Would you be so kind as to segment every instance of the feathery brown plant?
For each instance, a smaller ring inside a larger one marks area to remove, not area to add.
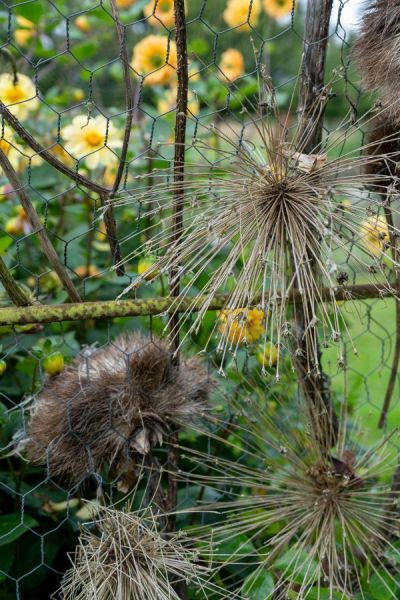
[[[174,364],[166,343],[154,338],[148,338],[134,333],[120,336],[103,348],[90,348],[80,354],[59,376],[46,379],[43,389],[33,401],[30,418],[27,428],[27,451],[32,461],[47,464],[50,475],[60,475],[78,483],[87,473],[98,472],[107,465],[119,476],[132,470],[137,458],[146,454],[168,437],[171,427],[178,427],[189,423],[202,414],[206,407],[210,384],[208,373],[197,358],[182,359],[180,366]]]
[[[259,116],[253,116],[246,110],[252,130],[250,139],[245,139],[245,126],[238,132],[228,123],[204,127],[206,133],[214,138],[213,147],[197,138],[191,153],[207,159],[191,164],[188,152],[185,183],[179,185],[185,194],[185,218],[182,236],[174,237],[169,205],[174,186],[168,179],[168,172],[161,170],[155,173],[161,180],[151,188],[128,194],[117,201],[120,205],[138,203],[140,215],[149,220],[158,215],[157,223],[146,231],[149,239],[126,260],[149,251],[158,255],[156,262],[127,288],[126,292],[163,274],[182,281],[181,296],[173,301],[170,314],[180,310],[181,298],[200,290],[206,297],[188,331],[196,331],[218,292],[228,292],[223,321],[216,326],[222,334],[219,350],[236,352],[238,346],[247,340],[238,334],[238,321],[246,319],[249,309],[256,308],[265,314],[265,337],[277,345],[279,355],[282,344],[290,345],[291,326],[288,308],[291,294],[297,290],[305,321],[304,333],[309,372],[318,370],[318,349],[314,330],[321,324],[326,340],[338,340],[344,324],[334,295],[337,284],[345,281],[334,258],[339,252],[372,282],[384,281],[391,292],[384,262],[393,265],[393,258],[384,243],[378,251],[363,241],[372,232],[369,220],[378,219],[383,210],[386,176],[366,173],[365,166],[383,159],[379,154],[363,155],[363,147],[334,158],[335,152],[352,135],[346,130],[335,131],[311,154],[302,153],[315,125],[311,117],[305,130],[301,123],[289,127],[289,117],[280,114],[270,79],[262,73],[262,89],[260,93]],[[327,94],[327,90],[315,101],[315,120],[323,109]],[[321,286],[326,286],[333,311],[322,301]],[[192,308],[198,306],[196,298],[183,314],[180,323],[190,315]],[[368,198],[371,189],[380,193]],[[387,153],[384,160],[391,161],[393,156]]]
[[[120,598],[126,600],[181,600],[172,584],[181,581],[192,582],[198,589],[202,588],[201,576],[205,573],[206,569],[197,563],[197,554],[182,544],[182,537],[178,534],[160,535],[158,519],[149,508],[131,512],[128,507],[123,510],[108,507],[104,507],[89,528],[85,527],[81,533],[78,546],[72,559],[73,566],[65,573],[57,597],[63,600],[108,600]]]
[[[367,8],[365,15],[363,16],[360,34],[354,48],[355,58],[362,76],[362,81],[365,88],[370,91],[378,91],[380,98],[394,119],[400,124],[400,101],[398,91],[398,84],[400,73],[400,7],[397,0],[375,0]]]
[[[202,497],[220,497],[215,503],[200,505],[197,510],[203,515],[210,514],[211,525],[192,528],[191,532],[199,539],[203,557],[213,562],[212,573],[227,573],[227,567],[234,565],[236,575],[252,565],[255,585],[258,575],[267,570],[275,575],[274,589],[264,599],[307,598],[312,589],[312,597],[350,599],[359,591],[362,599],[370,577],[374,572],[386,598],[397,598],[396,573],[393,569],[393,560],[399,562],[400,550],[397,544],[400,491],[388,480],[396,470],[396,454],[389,442],[395,431],[368,449],[364,447],[362,430],[347,422],[346,407],[342,407],[337,445],[328,452],[308,419],[308,412],[289,415],[287,406],[270,418],[257,400],[249,396],[246,402],[238,402],[234,408],[236,423],[221,423],[220,434],[216,430],[206,433],[219,450],[217,456],[203,453],[195,448],[181,448],[181,455],[189,463],[188,474],[182,475],[203,488]],[[222,457],[230,455],[241,457],[237,460]]]

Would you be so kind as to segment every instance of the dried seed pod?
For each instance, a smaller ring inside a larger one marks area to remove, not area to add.
[[[160,536],[157,517],[149,510],[130,512],[129,507],[123,511],[105,507],[93,523],[95,530],[86,528],[80,534],[79,544],[72,559],[74,565],[64,575],[58,597],[64,600],[86,600],[102,598],[123,598],[135,600],[153,600],[160,598],[179,600],[179,596],[170,581],[192,581],[197,588],[202,587],[201,575],[207,570],[196,562],[196,554],[188,549],[178,539],[178,535]]]
[[[50,475],[60,475],[72,481],[78,481],[90,472],[97,472],[108,464],[118,476],[132,468],[132,463],[138,455],[145,455],[155,446],[162,443],[170,432],[170,428],[187,424],[201,415],[205,408],[210,387],[210,378],[198,358],[183,359],[178,367],[174,364],[166,343],[136,334],[127,334],[119,337],[112,343],[100,349],[90,349],[84,352],[56,378],[47,379],[43,389],[33,402],[27,430],[28,437],[26,445],[31,460],[38,463],[46,462]]]

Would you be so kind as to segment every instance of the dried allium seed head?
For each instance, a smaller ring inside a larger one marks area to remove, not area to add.
[[[307,375],[319,370],[317,335],[322,332],[326,342],[338,340],[338,332],[347,328],[336,299],[338,262],[348,262],[359,274],[364,273],[372,284],[383,283],[390,289],[387,266],[396,262],[386,246],[377,257],[364,242],[369,230],[362,226],[371,211],[376,219],[383,211],[386,175],[368,174],[365,169],[366,164],[381,161],[381,155],[363,155],[364,148],[358,147],[336,158],[338,148],[346,142],[351,134],[346,129],[333,132],[312,153],[304,153],[319,114],[323,109],[326,93],[316,100],[314,118],[293,125],[289,117],[280,113],[272,86],[267,80],[265,93],[268,97],[266,113],[248,112],[249,123],[238,132],[228,123],[222,122],[212,128],[206,127],[204,142],[196,140],[195,150],[201,156],[215,156],[213,165],[207,160],[185,164],[185,184],[179,184],[185,204],[183,233],[177,240],[172,227],[170,215],[171,193],[175,192],[166,170],[157,174],[160,181],[151,189],[136,190],[133,194],[125,193],[119,204],[137,204],[149,227],[147,235],[152,241],[152,251],[159,259],[124,291],[148,282],[151,273],[169,273],[174,284],[178,279],[183,281],[181,292],[172,305],[170,310],[183,312],[180,325],[194,308],[198,311],[188,330],[196,332],[217,293],[226,293],[227,299],[215,328],[222,334],[220,351],[236,353],[237,347],[245,341],[252,343],[256,340],[244,326],[244,317],[254,311],[265,315],[256,337],[275,343],[280,355],[281,347],[293,345],[293,340],[284,339],[288,320],[292,318],[288,304],[295,303],[294,314],[304,314],[302,331],[294,332],[305,350]],[[204,297],[199,309],[198,298],[190,296],[200,288]],[[147,250],[143,244],[127,260]],[[210,139],[218,139],[217,149],[211,147]],[[380,206],[371,190],[380,194]],[[372,278],[371,263],[378,276]],[[276,369],[278,376],[280,362],[278,357]]]
[[[162,443],[172,427],[187,424],[200,415],[206,407],[210,384],[208,373],[197,358],[183,359],[180,366],[176,366],[166,344],[159,340],[147,338],[137,334],[128,334],[119,337],[112,343],[102,348],[84,352],[58,376],[47,380],[41,393],[34,399],[27,431],[28,436],[27,447],[29,456],[35,462],[46,462],[51,475],[60,475],[77,482],[87,473],[97,471],[107,464],[119,475],[129,469],[136,455],[146,455],[152,447]]]
[[[206,486],[208,495],[214,490],[216,501],[206,506],[203,502],[198,509],[202,522],[206,513],[218,516],[218,521],[213,518],[212,527],[200,525],[190,530],[202,543],[204,559],[212,559],[216,573],[224,574],[234,567],[236,576],[249,564],[258,565],[253,576],[269,571],[274,577],[274,587],[262,597],[278,599],[318,597],[357,598],[364,573],[375,572],[388,600],[396,598],[396,572],[392,569],[391,556],[396,562],[400,560],[400,551],[397,544],[399,492],[396,453],[390,446],[389,435],[373,446],[365,447],[366,436],[355,427],[347,427],[344,410],[340,423],[336,447],[328,450],[308,420],[308,411],[300,410],[288,417],[287,406],[270,418],[260,405],[259,397],[245,403],[229,403],[237,418],[235,426],[232,417],[229,422],[230,437],[226,437],[226,423],[220,423],[220,437],[213,431],[210,435],[211,445],[215,441],[219,451],[218,461],[211,450],[203,454],[189,448],[182,449],[190,465],[189,472],[181,475],[183,479]],[[240,462],[225,457],[236,453],[240,456]],[[237,548],[236,552],[227,552],[228,548]]]
[[[359,39],[355,45],[355,55],[365,88],[371,91],[378,91],[383,102],[394,117],[400,120],[400,102],[398,90],[398,85],[400,74],[400,6],[397,0],[375,0],[368,8],[363,18]]]
[[[200,577],[206,570],[196,563],[196,555],[181,543],[176,535],[160,536],[157,519],[150,510],[133,512],[104,508],[94,523],[95,530],[85,528],[81,534],[78,547],[72,559],[73,567],[64,575],[58,597],[64,600],[87,600],[120,598],[134,600],[152,600],[159,599],[180,600],[172,584],[178,581],[193,581],[197,588],[203,586]]]

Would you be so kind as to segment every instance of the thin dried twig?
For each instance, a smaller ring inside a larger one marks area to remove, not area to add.
[[[81,299],[65,267],[60,261],[58,256],[33,205],[25,190],[23,185],[9,160],[0,148],[0,164],[10,183],[13,189],[18,196],[23,207],[26,213],[31,225],[37,234],[40,244],[44,253],[57,274],[63,286],[72,302],[80,302]]]
[[[71,169],[58,159],[35,139],[24,127],[21,123],[4,104],[4,103],[0,101],[0,115],[3,115],[5,120],[12,129],[19,135],[21,139],[43,159],[56,169],[77,183],[97,193],[110,193],[109,189],[92,181],[77,171]]]
[[[117,172],[110,197],[112,197],[118,189],[121,181],[124,169],[129,143],[135,106],[134,92],[131,75],[131,70],[128,52],[126,42],[126,29],[121,22],[118,9],[115,0],[110,0],[113,17],[116,25],[118,37],[120,45],[120,60],[122,65],[125,89],[126,115],[124,138]]]
[[[0,280],[8,295],[11,301],[17,306],[28,306],[32,304],[31,300],[17,283],[12,276],[10,272],[2,258],[0,256]]]

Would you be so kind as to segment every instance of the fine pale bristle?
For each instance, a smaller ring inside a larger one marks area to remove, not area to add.
[[[354,48],[355,58],[362,76],[362,81],[365,89],[378,92],[381,99],[394,118],[400,120],[400,101],[398,91],[398,85],[400,74],[400,6],[397,0],[376,0],[370,4],[362,20],[360,34]]]
[[[372,121],[366,140],[366,151],[369,156],[380,158],[376,161],[367,161],[365,168],[365,172],[369,174],[376,174],[378,181],[382,183],[382,176],[386,174],[387,178],[384,184],[388,186],[394,183],[395,179],[398,175],[397,165],[400,160],[400,151],[399,124],[393,121],[389,114],[383,113]],[[387,160],[385,156],[390,156],[392,160]]]
[[[113,473],[120,475],[134,464],[137,457],[145,455],[156,445],[161,445],[168,436],[171,426],[178,427],[184,425],[201,416],[206,407],[211,383],[206,370],[197,358],[183,359],[177,367],[166,344],[160,340],[147,338],[137,334],[128,334],[121,336],[105,347],[84,352],[58,376],[47,380],[42,391],[33,401],[27,432],[27,450],[32,461],[47,464],[50,475],[60,475],[72,481],[79,481],[88,473],[99,472],[104,466],[110,466]]]
[[[197,556],[179,541],[177,535],[160,536],[158,519],[149,509],[130,513],[129,508],[122,510],[104,507],[90,528],[85,527],[80,536],[79,545],[71,558],[73,565],[64,575],[60,589],[56,597],[65,600],[110,600],[119,598],[126,600],[179,600],[179,596],[172,585],[180,581],[191,581],[199,590],[202,586],[199,576],[207,570],[197,564]]]
[[[367,446],[362,432],[354,422],[349,428],[345,407],[341,415],[336,446],[328,451],[308,420],[308,412],[300,408],[290,417],[285,406],[273,417],[268,416],[256,397],[229,406],[236,418],[229,422],[230,437],[224,436],[225,424],[220,425],[221,437],[214,431],[208,433],[211,443],[219,447],[219,456],[199,452],[197,448],[182,448],[182,452],[190,465],[190,471],[181,476],[206,487],[208,495],[220,498],[211,504],[200,503],[198,510],[203,520],[208,513],[213,516],[212,527],[200,525],[190,531],[202,542],[203,554],[214,564],[214,574],[221,574],[226,583],[230,581],[227,574],[234,569],[236,576],[252,564],[255,590],[248,589],[249,594],[257,589],[257,574],[273,573],[274,585],[265,592],[263,599],[309,598],[357,598],[365,573],[374,572],[388,600],[397,599],[395,578],[388,555],[400,561],[400,552],[397,546],[399,491],[391,486],[391,477],[396,470],[396,457],[390,445],[390,434],[371,446]],[[229,455],[240,454],[240,461],[230,460]],[[209,467],[206,480],[203,475],[205,466]],[[235,583],[232,577],[231,583],[233,591]]]
[[[172,229],[169,209],[173,188],[165,170],[154,174],[160,182],[151,189],[137,189],[116,202],[121,205],[137,203],[144,218],[150,223],[157,214],[157,222],[147,228],[147,240],[127,260],[150,251],[158,257],[153,265],[127,288],[126,292],[159,276],[168,275],[173,282],[182,281],[181,293],[171,306],[171,314],[180,311],[181,322],[190,317],[192,308],[199,309],[188,328],[189,332],[197,332],[217,293],[226,293],[226,303],[214,330],[220,334],[219,350],[223,358],[228,351],[235,355],[239,346],[263,337],[260,341],[277,346],[276,374],[279,378],[281,348],[305,355],[305,375],[319,372],[317,332],[323,334],[325,342],[338,341],[347,327],[335,298],[340,270],[336,257],[353,266],[372,284],[383,283],[391,290],[386,266],[395,262],[387,246],[393,224],[380,231],[384,202],[368,201],[371,189],[382,197],[386,194],[387,175],[369,174],[365,167],[382,159],[378,154],[367,155],[363,146],[335,158],[338,146],[349,139],[338,129],[310,154],[307,144],[313,133],[314,119],[292,123],[280,112],[272,82],[264,74],[260,94],[264,99],[256,109],[242,107],[250,122],[249,139],[228,124],[206,127],[205,138],[193,140],[194,151],[202,156],[215,155],[215,168],[208,163],[187,162],[185,183],[180,186],[185,206],[185,228],[178,240]],[[247,320],[248,312],[254,309],[264,317],[257,336]],[[303,332],[297,331],[289,309],[289,304],[295,304],[295,312],[303,315]],[[314,118],[322,111],[325,95],[315,101]],[[192,299],[193,290],[199,287],[204,295],[200,307],[197,299]],[[209,146],[207,135],[215,141]],[[393,163],[392,154],[384,158]]]

